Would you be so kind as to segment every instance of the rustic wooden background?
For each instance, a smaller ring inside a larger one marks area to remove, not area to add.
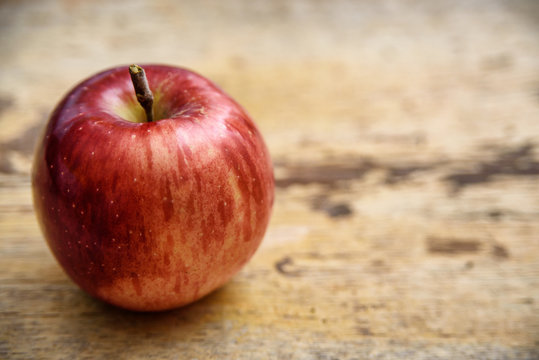
[[[356,0],[152,1],[3,0],[0,7],[0,359],[539,359],[539,1],[360,1]],[[265,136],[275,163],[277,196],[271,225],[262,246],[247,267],[222,289],[185,308],[159,314],[137,314],[116,309],[87,297],[66,277],[49,252],[37,226],[31,203],[29,173],[34,144],[54,104],[74,83],[103,68],[134,62],[161,62],[189,67],[213,79],[249,110]]]

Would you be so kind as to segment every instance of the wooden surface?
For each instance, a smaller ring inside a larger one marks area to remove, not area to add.
[[[222,1],[35,1],[1,1],[0,7],[0,359],[523,359],[539,359],[539,3],[535,1]],[[272,221],[264,242],[254,258],[228,285],[196,303],[176,311],[154,314],[130,313],[107,306],[86,296],[68,279],[52,257],[36,225],[30,195],[29,171],[34,143],[56,101],[77,81],[105,67],[134,62],[158,62],[187,66],[213,79],[249,110],[265,136],[275,163],[277,194]]]

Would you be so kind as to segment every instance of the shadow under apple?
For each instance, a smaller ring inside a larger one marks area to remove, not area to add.
[[[229,318],[228,314],[236,308],[246,298],[241,295],[242,289],[234,279],[226,285],[192,304],[173,310],[149,313],[134,312],[115,307],[95,299],[86,294],[75,286],[69,286],[67,281],[57,288],[57,293],[48,299],[50,309],[54,309],[49,320],[41,318],[41,326],[47,327],[47,344],[41,343],[39,347],[50,348],[63,348],[62,353],[71,358],[94,358],[99,357],[120,359],[145,358],[153,356],[157,358],[165,358],[171,354],[171,349],[175,349],[180,353],[204,356],[206,350],[214,352],[227,343],[235,324]],[[205,343],[204,349],[196,344]]]

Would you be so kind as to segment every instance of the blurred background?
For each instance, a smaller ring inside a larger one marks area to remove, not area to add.
[[[100,358],[177,358],[180,351],[191,358],[299,358],[303,359],[402,358],[539,358],[539,41],[539,1],[505,1],[369,1],[347,0],[202,1],[4,0],[0,2],[0,313],[0,358]],[[36,224],[31,204],[29,172],[35,142],[56,102],[77,82],[105,68],[132,63],[162,63],[187,67],[213,80],[247,109],[262,132],[274,160],[277,192],[273,218],[262,246],[248,266],[222,290],[183,310],[152,316],[124,313],[87,298],[66,278],[50,254]]]

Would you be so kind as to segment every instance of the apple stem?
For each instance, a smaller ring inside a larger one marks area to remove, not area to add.
[[[133,64],[129,66],[129,71],[131,78],[135,91],[137,99],[144,110],[146,114],[146,118],[147,122],[153,122],[153,95],[149,87],[148,81],[145,72],[143,68],[138,65]]]

